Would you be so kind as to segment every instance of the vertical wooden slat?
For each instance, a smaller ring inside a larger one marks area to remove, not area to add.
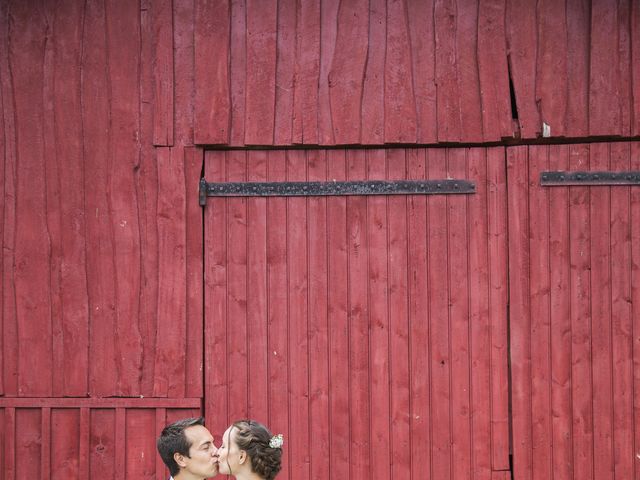
[[[510,318],[515,320],[510,324],[510,338],[512,387],[513,463],[514,477],[526,480],[532,479],[531,388],[530,312],[529,289],[529,232],[528,171],[527,164],[528,160],[527,147],[515,147],[507,150],[507,183],[509,187],[508,223],[509,227],[509,266]]]
[[[213,433],[220,435],[226,430],[228,421],[227,382],[227,350],[226,346],[227,306],[226,282],[227,278],[227,227],[226,199],[208,199],[204,212],[204,225],[216,225],[216,228],[206,228],[204,240],[205,292],[205,323],[204,330],[205,352],[204,358],[205,373],[204,406],[208,427]],[[225,180],[226,174],[225,152],[211,151],[205,154],[205,178],[210,182],[220,182]]]
[[[631,75],[632,83],[631,87],[632,109],[632,122],[630,135],[635,136],[640,135],[640,6],[631,2],[630,24],[631,28]]]
[[[229,53],[230,24],[229,20],[230,8],[227,1],[212,2],[205,0],[195,0],[194,48],[195,52],[195,110],[194,141],[198,144],[202,143],[217,144],[228,143],[231,110],[230,99],[230,80],[228,71]]]
[[[185,358],[184,352],[188,351],[186,325],[186,220],[185,165],[184,150],[180,147],[157,148],[158,184],[158,205],[157,209],[158,249],[159,262],[158,267],[158,287],[157,328],[155,334],[154,396],[167,397],[184,397],[186,379]]]
[[[361,136],[360,143],[365,144],[381,144],[385,142],[385,62],[386,54],[387,4],[386,0],[374,0],[369,3],[368,43],[380,46],[376,48],[368,48],[363,82],[362,103],[360,112],[361,130]]]
[[[285,198],[267,198],[267,259],[268,265],[267,288],[268,316],[268,349],[269,359],[268,363],[269,387],[269,425],[273,431],[281,433],[287,438],[290,431],[288,413],[290,406],[288,393],[290,388],[288,380],[289,353],[288,349],[289,339],[289,293],[286,288],[288,284],[287,265],[287,238],[286,233],[287,217],[287,206]],[[285,156],[276,152],[268,152],[267,181],[286,181],[286,165]],[[289,451],[285,450],[283,456],[283,469],[287,471],[291,456]]]
[[[116,429],[115,424],[116,412],[112,409],[90,409],[90,446],[89,450],[90,454],[89,462],[90,476],[87,478],[123,478],[117,475],[121,470],[116,469]]]
[[[409,340],[410,336],[408,295],[409,291],[408,250],[408,196],[392,196],[387,198],[388,242],[388,288],[389,344],[390,358],[389,362],[390,378],[390,416],[391,442],[389,450],[393,459],[391,473],[392,478],[411,478],[410,395],[410,386],[411,380]],[[388,150],[388,179],[393,180],[403,180],[407,178],[408,167],[405,149]]]
[[[127,410],[121,407],[115,409],[114,440],[114,462],[115,478],[126,478],[127,468],[126,459],[127,461],[127,451],[128,447],[126,427],[127,419]]]
[[[370,471],[370,477],[376,480],[389,478],[391,474],[391,416],[392,412],[390,403],[392,388],[390,373],[390,307],[389,302],[390,280],[389,263],[390,259],[389,244],[390,230],[387,203],[388,199],[383,196],[373,196],[366,199],[362,246],[366,247],[359,252],[357,257],[365,257],[364,273],[366,277],[368,308],[368,317],[357,324],[351,335],[352,349],[365,349],[368,345],[369,380],[367,402],[370,410],[369,433],[370,441],[368,455],[381,466]],[[373,180],[385,180],[387,175],[386,150],[376,149],[367,152],[366,178]],[[358,396],[352,399],[352,412],[360,412]],[[352,275],[350,281],[352,290],[356,289],[354,283],[362,281],[357,277]],[[353,161],[353,169],[356,164],[364,161],[363,157],[355,157]],[[355,348],[355,342],[360,344]]]
[[[157,408],[155,412],[155,438],[159,438],[165,426],[168,425],[166,412],[166,408]],[[156,454],[155,457],[155,480],[163,480],[167,478],[167,469],[160,455]]]
[[[369,285],[368,270],[369,229],[374,227],[367,222],[367,199],[363,197],[349,197],[347,201],[348,267],[349,325],[349,400],[350,430],[353,440],[350,446],[350,478],[363,479],[367,477],[370,463],[370,450],[371,440],[370,433],[371,409],[369,393],[370,355],[369,344],[370,314],[368,304],[368,289]],[[366,178],[365,151],[347,151],[347,180]]]
[[[427,228],[429,277],[428,305],[430,324],[430,395],[430,412],[432,437],[431,452],[431,478],[451,478],[453,473],[452,456],[451,408],[450,404],[451,394],[450,374],[451,370],[450,329],[447,288],[448,284],[448,273],[447,216],[442,213],[446,211],[446,196],[433,196],[428,199],[427,208],[428,224]],[[432,150],[428,157],[427,179],[445,178],[446,174],[446,150]]]
[[[632,105],[633,99],[632,95],[631,58],[631,37],[630,26],[631,8],[632,2],[623,2],[618,2],[618,14],[616,20],[616,24],[618,35],[618,42],[617,46],[619,58],[618,61],[618,79],[619,77],[618,91],[621,125],[620,130],[611,133],[618,135],[629,136],[631,132],[632,114]]]
[[[15,448],[14,453],[15,457],[15,479],[22,479],[31,478],[36,479],[47,473],[43,468],[42,462],[43,458],[43,447],[48,449],[49,445],[50,437],[46,438],[46,444],[45,446],[42,437],[42,412],[38,409],[23,408],[15,410]]]
[[[568,83],[567,68],[567,30],[566,7],[565,2],[550,0],[545,0],[537,3],[538,35],[538,49],[536,61],[536,81],[535,86],[536,99],[540,99],[539,104],[539,110],[542,122],[547,123],[551,135],[555,137],[566,135],[566,123]]]
[[[590,43],[590,0],[566,0],[567,44],[567,83],[568,89],[566,119],[566,136],[575,137],[587,136],[589,132],[589,65]]]
[[[571,349],[572,407],[573,411],[572,428],[574,442],[573,451],[574,478],[593,479],[593,407],[592,403],[593,387],[591,371],[591,318],[589,300],[590,291],[591,247],[589,210],[590,196],[589,187],[569,187],[569,212],[570,228],[569,232],[570,250],[570,275]],[[589,151],[586,145],[570,146],[569,170],[589,170]]]
[[[303,480],[310,477],[308,458],[309,432],[309,363],[308,336],[309,296],[308,273],[309,269],[307,199],[302,197],[287,199],[286,233],[287,237],[287,270],[288,282],[287,289],[290,293],[288,305],[289,357],[288,372],[290,384],[289,402],[290,442],[290,458],[295,460],[290,463],[290,477]],[[299,150],[287,151],[287,181],[306,181],[307,175],[306,152]]]
[[[630,187],[611,187],[611,247],[611,321],[612,325],[613,421],[613,456],[615,477],[624,478],[633,478],[634,451],[633,432],[633,352],[632,335],[633,329],[631,313],[631,234]],[[611,157],[610,168],[614,171],[625,171],[630,169],[630,143],[612,143],[611,148]]]
[[[571,392],[572,381],[571,374],[571,317],[569,291],[570,272],[569,229],[569,188],[552,188],[549,193],[549,241],[550,319],[551,375],[552,441],[553,449],[552,453],[554,480],[568,480],[573,478],[572,458],[573,442],[571,421],[572,417]],[[549,170],[569,170],[569,146],[551,146],[549,150]]]
[[[482,112],[483,141],[493,141],[513,136],[512,116],[510,106],[508,60],[506,40],[506,33],[505,16],[506,4],[505,0],[480,0],[478,8],[478,25],[477,32],[479,81]]]
[[[51,408],[42,408],[40,412],[41,417],[40,434],[40,471],[42,480],[45,480],[52,477],[52,452],[52,441]]]
[[[419,2],[408,2],[407,6],[411,48],[411,55],[417,123],[417,133],[416,142],[421,143],[435,143],[437,139],[436,100],[435,67],[435,39],[433,33],[434,24],[433,15],[433,0],[427,0]]]
[[[611,234],[610,225],[611,207],[610,188],[590,188],[590,215],[591,259],[591,289],[589,300],[591,315],[591,334],[592,356],[591,372],[593,380],[593,406],[594,478],[599,479],[609,477],[613,469],[613,373],[611,359],[612,349],[611,300],[611,274],[610,265],[611,257],[610,244]],[[590,148],[590,167],[595,170],[610,170],[610,144],[592,144]]]
[[[452,462],[454,478],[468,478],[471,474],[471,425],[469,343],[469,290],[468,277],[469,261],[467,196],[449,195],[447,199],[447,234],[447,250],[452,253],[447,258],[449,275],[447,288],[449,293],[448,310],[450,329],[450,374],[451,396]],[[466,149],[450,149],[448,153],[447,166],[447,177],[458,178],[468,178],[467,168]]]
[[[296,88],[295,71],[295,56],[297,7],[285,2],[278,2],[277,23],[277,44],[275,72],[276,85],[275,94],[275,119],[273,137],[273,143],[277,145],[288,145],[292,143],[293,126],[294,98]],[[257,3],[265,5],[262,1]]]
[[[506,151],[501,147],[487,149],[487,170],[488,186],[487,211],[489,240],[488,261],[490,278],[489,311],[491,330],[491,407],[492,467],[497,470],[506,470],[510,468],[509,448],[510,440],[509,380],[508,351],[508,282],[507,266],[508,244],[507,209],[507,182],[505,166]]]
[[[333,129],[330,99],[330,88],[329,75],[335,51],[335,44],[337,36],[337,19],[340,0],[323,0],[321,10],[321,28],[320,49],[321,53],[320,58],[320,73],[318,89],[318,112],[319,144],[334,144]]]
[[[494,158],[488,159],[488,153],[483,149],[470,149],[467,155],[468,171],[467,177],[476,183],[476,193],[468,200],[469,240],[468,248],[469,327],[470,394],[471,436],[471,469],[477,479],[489,479],[491,474],[493,445],[491,431],[493,409],[492,374],[491,321],[490,286],[492,269],[488,230],[493,220],[488,190],[496,190],[495,184],[490,185],[494,178],[488,178],[488,163],[493,163]]]
[[[195,69],[194,46],[194,0],[173,2],[173,38],[174,52],[173,56],[174,74],[174,140],[176,145],[193,145],[194,141],[194,82]]]
[[[632,187],[630,195],[630,205],[631,223],[630,227],[631,263],[631,284],[630,297],[633,340],[632,344],[633,390],[633,416],[632,427],[634,432],[633,441],[633,446],[636,450],[640,444],[640,388],[640,336],[637,332],[640,332],[640,220],[640,189]],[[630,168],[636,170],[640,169],[640,143],[632,142],[630,152]],[[636,479],[640,469],[640,458],[635,454],[633,474]]]
[[[186,193],[186,334],[186,343],[189,353],[185,358],[186,380],[185,393],[187,397],[203,397],[203,381],[202,372],[204,367],[203,348],[204,322],[204,291],[203,278],[204,274],[203,241],[203,218],[202,209],[196,200],[198,196],[199,181],[202,171],[204,152],[199,149],[188,147],[184,150],[185,164],[184,170]]]
[[[247,6],[245,0],[235,0],[230,3],[230,43],[229,47],[230,103],[230,133],[229,144],[234,145],[243,145],[245,141],[246,92],[248,71],[247,56]]]
[[[306,0],[301,2],[298,12],[297,33],[296,88],[294,102],[293,132],[293,143],[319,144],[318,119],[318,92],[320,68],[321,18],[321,0]]]
[[[248,362],[247,337],[250,333],[247,329],[247,301],[250,291],[247,282],[247,246],[249,233],[247,229],[247,198],[231,198],[226,201],[228,227],[226,242],[228,246],[227,255],[227,321],[226,332],[228,372],[228,396],[230,420],[247,417],[247,385],[250,380],[248,375],[249,367]],[[227,172],[226,181],[237,182],[246,180],[247,152],[241,151],[232,151],[227,153]]]
[[[156,417],[154,409],[146,409],[132,408],[126,410],[125,434],[126,450],[125,466],[126,472],[121,478],[152,478],[154,471],[155,473],[157,451],[155,445]]]
[[[528,339],[531,358],[531,403],[530,408],[532,437],[533,479],[539,479],[552,477],[551,438],[552,429],[551,422],[550,344],[549,249],[549,190],[539,186],[539,172],[548,169],[548,146],[529,147],[528,165],[529,173],[529,246],[529,306]]]
[[[90,454],[90,445],[91,417],[89,408],[84,407],[80,408],[79,419],[79,443],[78,478],[89,478]]]
[[[338,11],[336,41],[331,69],[328,73],[329,91],[334,138],[335,144],[349,144],[361,142],[361,101],[367,53],[368,39],[367,35],[369,23],[368,2],[361,0],[347,3],[341,2]]]
[[[3,421],[4,429],[4,437],[3,441],[4,445],[3,454],[4,464],[4,480],[16,480],[16,445],[15,441],[16,437],[16,413],[14,408],[6,408],[4,411]]]
[[[308,224],[309,284],[308,288],[309,296],[308,344],[310,361],[309,372],[309,431],[310,475],[311,479],[329,478],[333,467],[328,460],[331,446],[330,439],[330,383],[329,366],[330,358],[329,315],[328,254],[329,238],[328,199],[320,197],[311,197],[308,201]],[[326,181],[328,169],[327,151],[309,151],[307,155],[309,181]]]
[[[247,223],[249,231],[247,250],[247,284],[250,288],[250,293],[247,297],[247,331],[252,333],[248,336],[248,344],[247,348],[249,370],[248,375],[251,380],[248,385],[248,413],[250,417],[266,422],[268,418],[268,390],[269,386],[268,367],[269,352],[268,348],[267,301],[267,198],[247,198]],[[247,166],[247,181],[267,181],[267,151],[257,151],[248,153]]]
[[[174,142],[174,100],[175,96],[174,85],[174,36],[173,27],[174,23],[173,12],[173,0],[168,0],[150,2],[154,52],[153,64],[154,90],[153,143],[156,146],[172,146]]]
[[[51,460],[49,469],[43,469],[43,478],[52,479],[59,479],[80,478],[79,464],[80,462],[80,414],[79,409],[54,409],[51,409],[51,425],[50,458]],[[43,434],[43,440],[46,438]]]
[[[52,362],[50,294],[49,271],[51,259],[51,243],[47,227],[44,125],[43,120],[43,80],[46,72],[44,66],[46,23],[42,10],[21,2],[10,4],[9,41],[9,66],[14,84],[20,87],[14,89],[12,100],[16,118],[30,119],[15,124],[16,154],[15,214],[14,278],[17,328],[18,373],[18,395],[45,396],[52,394],[52,379],[47,368]]]
[[[349,352],[349,268],[349,231],[347,215],[348,201],[345,197],[328,197],[327,202],[327,215],[328,219],[327,240],[328,253],[327,258],[329,343],[329,366],[330,390],[329,407],[330,437],[329,462],[332,478],[348,478],[351,453],[349,448],[337,448],[336,445],[350,445],[351,437],[349,418],[349,373],[351,368]],[[328,171],[327,179],[341,181],[346,180],[346,154],[344,150],[327,150]]]
[[[242,74],[246,76],[246,96],[245,133],[244,144],[254,144],[269,145],[273,143],[275,105],[274,100],[276,96],[276,68],[278,6],[277,2],[263,2],[252,0],[248,0],[246,6],[246,69]],[[295,8],[288,8],[294,12],[286,14],[295,15]],[[288,117],[292,111],[286,111]]]

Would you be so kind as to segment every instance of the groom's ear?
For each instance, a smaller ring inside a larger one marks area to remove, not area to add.
[[[186,463],[182,454],[178,452],[176,452],[173,457],[178,466],[182,468],[186,467]]]

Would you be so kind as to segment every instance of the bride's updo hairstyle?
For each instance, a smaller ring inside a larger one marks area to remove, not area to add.
[[[266,480],[273,480],[281,468],[282,446],[281,436],[273,436],[271,432],[261,423],[251,420],[240,420],[233,424],[234,439],[240,450],[245,450],[250,458],[252,470]]]

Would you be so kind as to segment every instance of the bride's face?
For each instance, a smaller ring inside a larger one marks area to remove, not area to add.
[[[234,427],[230,426],[225,432],[222,440],[222,444],[217,453],[218,457],[219,473],[225,475],[235,475],[242,467],[246,459],[246,452],[240,450],[234,439]]]

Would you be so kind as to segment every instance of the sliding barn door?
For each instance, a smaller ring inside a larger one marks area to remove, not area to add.
[[[248,416],[264,422],[285,436],[283,479],[470,479],[509,478],[507,340],[507,240],[504,148],[476,149],[306,150],[205,152],[205,175],[207,182],[312,181],[395,179],[467,179],[476,183],[476,194],[459,195],[209,198],[205,210],[205,412],[218,441],[230,421]]]

